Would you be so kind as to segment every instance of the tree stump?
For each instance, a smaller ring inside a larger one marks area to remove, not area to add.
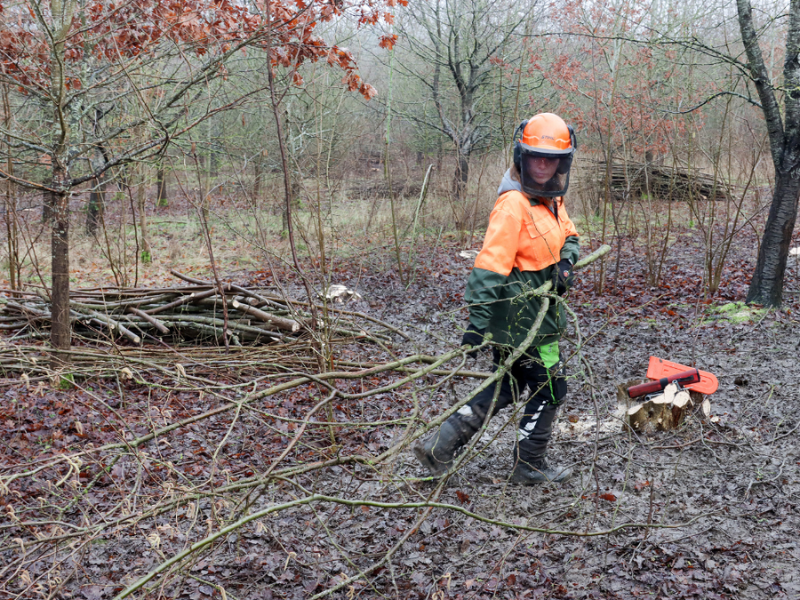
[[[652,433],[656,431],[665,431],[677,428],[691,411],[697,406],[702,406],[703,413],[707,418],[710,414],[710,402],[699,393],[683,389],[679,390],[677,384],[670,384],[660,394],[632,399],[627,395],[627,388],[648,380],[635,380],[618,386],[618,397],[622,409],[623,429],[644,433]]]

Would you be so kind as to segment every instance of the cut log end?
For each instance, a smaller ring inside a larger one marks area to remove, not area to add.
[[[643,405],[641,404],[636,404],[638,405],[631,406],[627,411],[627,416],[630,417],[634,415],[642,409]]]
[[[701,395],[678,388],[677,385],[671,384],[665,388],[663,393],[649,398],[645,401],[632,404],[624,411],[623,428],[637,432],[650,433],[675,429],[683,422],[687,414],[696,406],[701,405],[703,413],[707,418],[710,414],[710,402]]]
[[[678,408],[682,409],[687,406],[691,402],[691,398],[689,392],[684,390],[677,394],[673,400],[673,405]]]

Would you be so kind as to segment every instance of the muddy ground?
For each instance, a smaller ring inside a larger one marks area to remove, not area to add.
[[[672,246],[661,286],[646,287],[641,248],[625,240],[616,281],[613,260],[606,293],[597,295],[592,273],[582,274],[569,299],[584,343],[579,349],[574,325],[561,348],[569,360],[570,388],[552,444],[551,461],[572,465],[578,475],[566,484],[526,488],[507,484],[516,419],[510,408],[496,417],[461,469],[443,485],[432,482],[407,450],[383,464],[348,463],[298,471],[251,494],[252,511],[287,506],[226,534],[164,576],[159,575],[133,597],[270,599],[331,597],[336,598],[800,598],[800,548],[797,541],[800,449],[799,284],[796,265],[787,271],[787,302],[780,312],[719,311],[743,299],[752,267],[752,240],[744,239],[731,258],[720,292],[709,304],[703,300],[696,230],[685,229]],[[162,500],[166,481],[175,498],[207,478],[231,486],[267,469],[295,432],[270,414],[301,418],[314,401],[310,393],[295,392],[274,398],[235,426],[224,416],[184,428],[143,454],[125,455],[76,505],[68,494],[56,497],[44,478],[13,482],[2,492],[5,514],[15,513],[3,527],[0,588],[6,597],[111,598],[140,577],[226,523],[221,516],[244,497],[232,487],[148,519],[147,506]],[[382,346],[361,344],[337,348],[338,359],[364,363],[382,362],[416,353],[440,355],[455,348],[466,320],[462,290],[472,262],[457,255],[463,247],[454,242],[429,248],[419,259],[415,282],[407,288],[399,284],[389,252],[358,264],[340,264],[335,277],[364,296],[348,306],[397,326],[410,337]],[[113,401],[118,385],[97,381],[92,394],[110,398],[108,412],[86,401],[85,391],[43,390],[37,397],[21,388],[4,388],[2,474],[7,475],[73,445],[109,441],[92,431],[78,432],[68,426],[79,409],[126,420],[133,436],[146,433],[167,411],[192,415],[215,405],[207,395],[124,382],[125,403]],[[651,354],[714,372],[721,385],[710,401],[716,423],[696,412],[677,430],[642,436],[623,431],[617,416],[617,384],[644,375]],[[391,423],[419,406],[423,422],[437,417],[481,380],[428,376],[420,383],[334,407],[334,419],[358,424],[341,434],[339,455],[377,456],[409,432],[408,424]],[[37,546],[32,521],[56,517],[63,531],[127,515],[129,520],[92,535]],[[282,464],[308,466],[327,453],[326,427],[313,428]],[[264,275],[236,275],[241,283],[275,283]],[[352,392],[388,381],[377,378],[346,386]],[[488,372],[489,356],[482,355],[466,367]],[[170,465],[176,480],[152,467],[160,461]],[[46,498],[62,512],[50,513],[38,498]],[[68,473],[62,466],[50,473],[51,480]]]
[[[441,574],[452,573],[452,597],[667,598],[800,598],[800,553],[794,533],[800,524],[798,509],[800,375],[797,360],[800,341],[797,268],[787,272],[787,301],[783,311],[732,317],[746,292],[747,264],[743,251],[731,257],[732,268],[712,304],[703,303],[700,282],[693,278],[700,258],[691,246],[692,231],[685,231],[686,245],[676,244],[663,286],[648,290],[639,275],[645,269],[633,252],[624,254],[618,292],[598,298],[592,291],[593,278],[585,273],[570,299],[585,343],[570,365],[570,389],[550,451],[553,460],[574,466],[580,476],[565,484],[530,489],[506,485],[515,428],[511,409],[496,417],[476,456],[452,480],[444,497],[457,505],[466,493],[465,506],[483,515],[542,528],[573,531],[585,537],[533,534],[505,530],[450,515],[451,524],[419,541],[426,546],[422,568],[433,588],[444,589]],[[715,424],[696,411],[679,430],[639,437],[622,431],[617,414],[616,384],[644,375],[651,354],[716,373],[720,389],[710,397]],[[449,322],[436,326],[436,309],[412,304],[403,309],[429,322],[445,340],[458,338]],[[431,404],[431,416],[445,409],[474,382],[462,382],[451,397]],[[655,524],[657,529],[630,528],[594,538],[585,535],[626,523]],[[410,458],[399,470],[420,475],[422,471]],[[561,349],[575,352],[575,330]],[[454,260],[452,283],[457,287],[461,274]],[[402,296],[386,303],[402,307]],[[482,368],[488,368],[488,355],[479,359]],[[437,547],[435,558],[428,554],[431,544]]]

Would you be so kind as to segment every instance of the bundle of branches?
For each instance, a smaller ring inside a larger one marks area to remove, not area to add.
[[[345,319],[339,310],[335,321],[318,319],[315,324],[308,311],[309,303],[291,301],[263,290],[247,288],[230,283],[219,286],[213,283],[195,279],[173,271],[173,275],[191,284],[183,287],[126,289],[113,288],[72,290],[70,296],[70,317],[75,335],[97,339],[124,338],[138,345],[147,339],[172,343],[200,343],[227,344],[233,346],[291,342],[311,329],[324,329],[329,338],[371,337],[364,329]],[[0,296],[3,315],[0,319],[0,330],[15,332],[14,339],[46,337],[51,321],[51,306],[47,299],[37,294],[14,292],[9,296]]]
[[[297,371],[313,371],[318,366],[318,352],[315,343],[311,339],[294,338],[288,343],[279,342],[258,347],[252,345],[224,347],[210,346],[157,347],[153,346],[75,347],[66,351],[60,351],[59,356],[69,360],[69,372],[74,381],[93,379],[139,380],[145,377],[163,377],[182,380],[189,386],[198,385],[205,387],[223,382],[227,384],[244,381],[251,383],[254,377],[270,377],[276,374]],[[42,389],[51,382],[58,380],[59,374],[49,359],[51,351],[41,345],[5,344],[0,347],[0,388],[17,386],[21,383]]]
[[[292,373],[313,372],[319,369],[319,344],[311,339],[293,338],[287,343],[278,342],[257,347],[251,345],[225,348],[218,346],[183,346],[177,347],[135,346],[77,347],[59,352],[59,356],[69,362],[70,381],[107,379],[143,381],[147,378],[165,378],[184,382],[186,388],[212,390],[216,385],[228,389],[238,387],[252,387],[253,382],[269,381]],[[36,344],[0,344],[0,388],[20,386],[20,382],[43,391],[50,383],[58,381],[62,371],[49,361],[52,350]],[[345,370],[371,367],[377,364],[363,360],[348,360],[338,355],[333,360],[337,368]],[[487,373],[462,369],[458,372],[463,376],[485,378]],[[371,343],[374,337],[364,337],[359,339],[341,339],[342,342]],[[435,357],[420,355],[419,361],[425,363],[435,362]],[[347,344],[344,355],[356,353],[354,344]],[[445,371],[433,370],[433,375],[444,375]],[[395,369],[402,372],[408,368],[401,365]]]
[[[607,175],[610,175],[609,183],[612,194],[619,200],[629,199],[634,195],[641,195],[647,194],[657,199],[683,201],[726,200],[730,197],[724,182],[698,170],[674,165],[670,166],[657,164],[652,162],[639,162],[628,160],[611,163],[610,168],[605,160],[581,160],[581,167],[586,171],[588,183],[601,192],[605,189]]]

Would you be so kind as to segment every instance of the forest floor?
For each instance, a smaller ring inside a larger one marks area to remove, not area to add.
[[[719,293],[709,302],[702,296],[702,253],[697,229],[676,229],[660,286],[646,287],[642,249],[631,239],[614,246],[605,293],[597,295],[593,270],[581,275],[569,298],[584,342],[576,356],[574,325],[561,348],[569,360],[570,388],[551,447],[551,460],[573,466],[578,475],[564,484],[522,488],[508,483],[516,418],[510,408],[497,415],[465,464],[442,486],[430,481],[407,449],[382,465],[347,463],[296,471],[248,496],[253,510],[286,507],[221,537],[137,597],[266,599],[279,598],[375,598],[684,598],[733,599],[800,598],[800,392],[800,273],[795,263],[788,268],[784,309],[777,311],[745,311],[741,306],[752,271],[755,240],[742,235],[731,253]],[[64,464],[44,478],[6,480],[0,488],[0,509],[10,516],[0,531],[0,587],[2,597],[110,598],[152,569],[214,531],[220,515],[242,499],[235,485],[270,469],[317,397],[310,388],[276,396],[238,423],[230,413],[180,429],[145,451],[134,448],[105,472],[80,473],[70,495],[52,496],[52,480],[72,473]],[[140,436],[165,423],[216,407],[220,398],[171,384],[165,378],[147,382],[96,380],[72,390],[5,385],[0,400],[0,475],[8,475],[67,451]],[[437,356],[455,349],[466,321],[462,290],[473,261],[458,256],[463,247],[450,240],[421,248],[413,284],[400,285],[390,248],[357,262],[340,262],[331,277],[364,296],[346,306],[396,326],[410,338],[395,337],[390,345],[351,344],[337,347],[335,360],[374,364],[418,353]],[[436,417],[476,386],[480,379],[427,377],[421,383],[335,406],[327,418],[356,425],[337,429],[337,447],[332,455],[325,425],[312,429],[281,463],[302,467],[322,457],[380,454],[409,431],[400,419],[418,406],[422,423]],[[713,372],[721,384],[711,400],[713,423],[696,412],[677,430],[639,437],[623,430],[617,416],[617,384],[644,376],[651,354]],[[37,546],[32,522],[44,516],[39,497],[59,505],[58,532],[87,529],[102,517],[108,526],[100,533]],[[164,502],[166,483],[173,499],[205,481],[218,479],[226,491],[151,517],[147,508]],[[238,271],[232,278],[242,284],[276,285],[275,271]],[[353,393],[398,379],[384,375],[342,387]],[[481,355],[466,368],[488,372],[489,355]],[[283,287],[300,290],[297,280],[283,272]],[[79,487],[97,476],[96,484],[82,496]],[[139,514],[124,527],[113,519]],[[619,251],[619,278],[613,277]]]

